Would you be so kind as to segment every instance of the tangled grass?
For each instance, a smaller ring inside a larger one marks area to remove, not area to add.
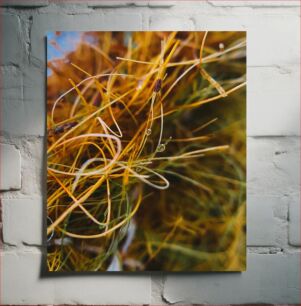
[[[48,67],[51,71],[47,80],[48,174],[47,178],[48,252],[48,271],[235,271],[245,270],[245,210],[246,190],[245,182],[246,170],[245,99],[246,51],[245,32],[83,32],[75,49],[65,53],[63,57],[49,60]],[[55,39],[47,43],[58,49],[59,45]]]

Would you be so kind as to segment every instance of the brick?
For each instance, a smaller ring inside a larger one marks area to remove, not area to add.
[[[300,62],[299,49],[300,42],[299,27],[299,9],[279,12],[275,10],[262,11],[249,8],[239,8],[227,11],[215,9],[200,11],[196,7],[194,11],[189,14],[195,21],[196,25],[196,30],[217,30],[217,25],[219,30],[229,31],[229,29],[234,30],[247,31],[247,60],[249,66],[271,66],[276,65],[283,67],[294,65],[298,66]],[[188,10],[184,10],[185,14],[188,14]]]
[[[149,29],[151,30],[170,31],[185,31],[194,30],[194,25],[193,20],[188,17],[179,16],[167,15],[163,15],[159,14],[161,15],[154,15],[150,17],[149,25]]]
[[[260,247],[274,247],[280,249],[287,246],[287,227],[288,205],[287,196],[276,196],[257,194],[259,195],[248,195],[247,200],[247,245],[250,247]]]
[[[0,31],[2,32],[1,53],[1,65],[18,64],[22,62],[23,56],[24,50],[25,52],[24,46],[24,42],[22,39],[21,30],[21,26],[19,18],[14,14],[4,13],[0,13],[1,26]]]
[[[148,2],[150,7],[171,7],[177,4],[179,2],[175,1],[171,1],[155,0],[149,0]]]
[[[257,195],[259,196],[251,195],[247,197],[247,246],[275,246],[275,237],[276,221],[273,215],[273,208],[276,202],[280,199],[276,197]]]
[[[267,195],[282,196],[286,194],[294,194],[299,192],[300,176],[299,170],[300,166],[299,150],[300,146],[299,139],[298,137],[248,137],[247,144],[248,149],[247,160],[247,172],[248,195]]]
[[[23,252],[18,253],[12,252],[2,252],[1,257],[1,263],[2,265],[1,270],[3,279],[2,286],[2,295],[1,299],[3,304],[24,304],[29,303],[54,304],[55,298],[55,289],[54,282],[50,280],[40,278],[40,269],[42,257],[40,252],[37,251]]]
[[[5,100],[14,101],[18,101],[18,102],[22,101],[22,74],[19,68],[18,68],[14,66],[4,66],[0,67],[1,82],[0,84],[1,98]]]
[[[176,2],[175,1],[149,0],[124,1],[114,0],[107,1],[99,0],[88,0],[86,2],[88,6],[97,8],[99,7],[108,8],[134,6],[141,7],[145,6],[154,7],[170,7],[176,4]]]
[[[1,116],[2,122],[2,131],[8,135],[15,135],[19,136],[26,135],[35,135],[39,136],[45,134],[45,76],[42,70],[32,66],[24,65],[22,69],[12,66],[0,67],[1,87],[0,89],[2,98],[2,112]]]
[[[249,67],[247,79],[248,102],[247,104],[248,108],[247,112],[248,120],[248,135],[251,136],[300,135],[300,89],[299,78],[300,66],[288,66],[284,68],[275,67]]]
[[[48,0],[0,0],[0,6],[11,7],[39,7],[46,6],[50,3],[49,2]]]
[[[17,127],[19,124],[23,124],[22,120],[24,113],[24,106],[22,102],[23,96],[22,74],[20,70],[13,66],[7,66],[5,67],[0,67],[1,83],[0,92],[2,100],[2,111],[1,115],[2,127],[1,125],[2,132],[6,132],[8,134],[14,134],[23,131]]]
[[[45,96],[46,90],[45,71],[46,67],[39,68],[32,65],[24,67],[23,72],[23,84],[24,88],[23,93],[24,108],[23,115],[27,120],[23,120],[19,121],[16,125],[17,133],[20,135],[28,135],[43,136],[45,135],[46,117],[45,113],[46,111],[46,100]]]
[[[10,245],[19,246],[23,244],[36,245],[42,245],[42,240],[43,228],[42,230],[43,211],[45,208],[43,203],[42,198],[32,199],[27,199],[2,199],[3,221],[3,242]]]
[[[287,7],[295,7],[299,6],[299,2],[298,0],[294,1],[272,1],[268,0],[264,1],[253,1],[245,0],[239,1],[241,0],[224,1],[208,0],[207,2],[211,5],[215,7],[255,7],[259,8],[264,7],[282,7],[280,8]]]
[[[82,15],[71,15],[56,13],[34,15],[33,19],[32,30],[31,28],[32,60],[40,67],[45,68],[45,36],[48,31],[57,31],[61,30],[68,31],[95,31],[99,30],[104,31],[116,31],[120,30],[125,31],[130,31],[141,30],[142,22],[142,17],[140,14],[128,13],[101,13],[97,12],[97,13]]]
[[[248,65],[252,66],[255,65],[261,65],[265,66],[272,65],[277,65],[285,68],[288,65],[300,65],[300,59],[299,50],[295,44],[300,45],[299,25],[300,21],[299,10],[296,10],[294,14],[285,13],[277,14],[278,13],[270,14],[265,13],[259,14],[260,13],[247,14],[247,20],[246,25],[248,33]],[[281,36],[281,43],[278,41]]]
[[[210,273],[181,275],[181,277],[174,275],[168,275],[166,279],[163,294],[164,299],[171,303],[192,303],[217,304],[270,303],[298,303],[300,300],[299,287],[300,289],[300,253],[296,254],[275,254],[271,255],[265,254],[248,254],[248,258],[247,271],[240,273]]]
[[[10,190],[17,190],[21,188],[21,158],[20,151],[12,145],[6,144],[0,144],[0,148],[1,154],[0,156],[1,160],[1,165],[0,174],[1,172],[0,189],[1,191]]]
[[[112,0],[108,1],[96,0],[88,0],[86,2],[88,6],[97,8],[98,7],[110,8],[111,7],[118,7],[137,6],[147,6],[149,1],[139,0],[141,1],[126,1]]]
[[[0,6],[13,7],[33,7],[37,7],[46,6],[50,3],[49,2],[48,0],[0,0]]]
[[[103,304],[146,304],[150,303],[150,276],[141,274],[132,276],[115,274],[111,275],[97,274],[83,274],[79,277],[71,277],[72,273],[61,277],[49,277],[41,276],[40,266],[43,261],[42,254],[36,249],[27,251],[13,252],[1,252],[2,292],[2,298],[1,303],[6,304]]]
[[[45,176],[45,162],[46,164],[45,155],[46,149],[43,137],[30,137],[30,138],[23,140],[21,144],[22,166],[22,195],[27,196],[33,197],[34,196],[41,197],[45,192],[44,188]]]
[[[300,235],[301,231],[300,226],[300,194],[296,194],[296,195],[290,197],[289,208],[289,243],[294,246],[301,246],[301,239]]]

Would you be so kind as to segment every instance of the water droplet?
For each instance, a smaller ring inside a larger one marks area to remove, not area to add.
[[[166,147],[165,144],[160,144],[159,146],[158,144],[157,151],[157,152],[161,152],[165,151]]]
[[[152,131],[151,129],[147,129],[146,131],[146,135],[151,135]]]
[[[140,80],[139,79],[138,84],[136,88],[138,90],[140,90],[142,88],[143,82],[144,81]]]
[[[224,44],[223,43],[219,43],[219,48],[220,50],[224,50]]]

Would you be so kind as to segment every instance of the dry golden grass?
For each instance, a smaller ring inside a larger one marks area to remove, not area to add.
[[[47,196],[48,234],[48,267],[50,271],[128,271],[151,270],[174,271],[216,271],[227,270],[236,271],[245,269],[245,170],[246,166],[245,103],[246,45],[244,32],[86,32],[74,51],[67,53],[64,58],[47,61],[52,74],[48,76],[47,97],[48,159]],[[47,42],[56,46],[56,42]]]

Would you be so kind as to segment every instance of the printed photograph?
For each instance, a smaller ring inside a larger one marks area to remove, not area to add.
[[[62,31],[47,33],[47,221],[47,231],[44,235],[47,242],[47,269],[51,272],[128,272],[151,271],[178,272],[229,271],[246,271],[246,32],[241,31],[165,32],[78,32]]]

